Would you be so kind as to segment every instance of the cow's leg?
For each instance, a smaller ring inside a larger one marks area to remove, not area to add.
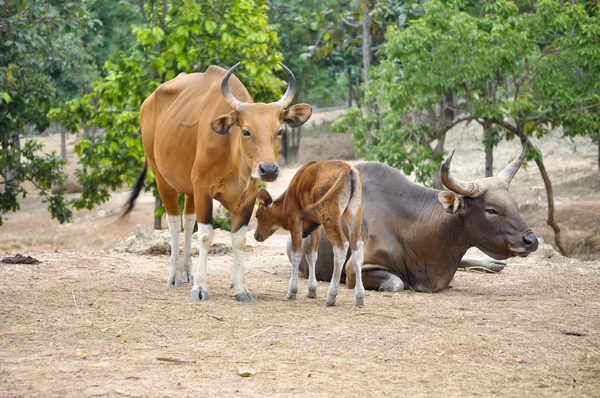
[[[363,264],[362,271],[362,276],[364,288],[370,290],[374,290],[384,292],[396,292],[403,291],[405,286],[400,278],[381,265],[369,264]],[[349,273],[351,267],[347,266],[347,275],[346,282],[348,287],[351,288],[355,286],[356,280],[354,273]]]
[[[343,265],[346,261],[346,257],[349,247],[349,243],[344,234],[339,221],[340,221],[339,217],[331,217],[336,220],[324,224],[325,232],[333,247],[334,259],[334,270],[328,290],[327,300],[326,302],[327,306],[331,306],[335,305],[336,298],[338,293],[342,270]]]
[[[289,225],[292,244],[291,251],[291,272],[288,287],[288,292],[285,297],[285,300],[295,300],[298,289],[298,279],[299,267],[302,257],[302,225],[300,220],[293,220]]]
[[[198,265],[195,272],[191,294],[191,298],[195,300],[208,300],[207,277],[207,270],[206,265],[208,250],[214,238],[214,231],[212,225],[212,197],[204,192],[194,192],[194,203],[198,227],[199,256]]]
[[[504,269],[506,265],[506,261],[500,260],[496,260],[490,257],[480,257],[476,258],[462,258],[458,270],[467,270],[471,268],[484,271],[491,273],[495,273],[499,272]]]
[[[191,270],[191,240],[194,226],[196,221],[196,217],[194,205],[194,199],[193,195],[185,195],[185,207],[183,217],[184,241],[184,251],[183,270],[181,276],[181,282],[188,282],[193,285],[193,276]],[[177,280],[176,282],[176,288],[177,286]]]
[[[254,298],[246,287],[243,262],[243,257],[246,240],[246,234],[248,230],[248,224],[251,217],[254,205],[254,201],[246,205],[240,214],[232,214],[232,231],[231,236],[233,252],[233,264],[231,272],[231,281],[233,286],[235,300],[243,302],[253,302]]]
[[[158,190],[166,212],[166,217],[171,239],[171,264],[169,276],[167,282],[167,289],[173,286],[177,287],[182,284],[177,282],[181,278],[181,265],[179,259],[179,240],[181,229],[181,218],[178,203],[178,193],[159,175],[155,175]]]
[[[306,253],[306,257],[308,265],[308,279],[307,298],[317,298],[317,282],[315,268],[318,256],[318,249],[319,241],[321,233],[321,228],[317,228],[309,235]]]

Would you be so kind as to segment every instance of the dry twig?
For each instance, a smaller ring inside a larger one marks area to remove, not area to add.
[[[566,335],[581,336],[587,336],[587,333],[581,331],[573,330],[560,330],[560,332]]]
[[[195,363],[198,361],[194,360],[190,360],[172,357],[156,357],[157,360],[161,361],[179,363]]]
[[[206,313],[205,315],[210,318],[223,322],[224,322],[224,318],[220,316],[209,313]]]
[[[74,303],[80,315],[87,321],[90,326],[93,326],[93,323],[83,314],[78,305],[76,301],[75,294],[74,296],[74,291],[72,288],[72,291],[71,291]]]
[[[270,326],[263,330],[250,336],[245,337],[240,339],[241,340],[249,339],[250,338],[255,337],[262,334],[266,332],[275,326],[273,325]]]

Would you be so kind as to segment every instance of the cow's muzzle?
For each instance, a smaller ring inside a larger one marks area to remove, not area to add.
[[[533,252],[537,250],[539,243],[536,235],[531,232],[522,237],[522,244],[524,249],[528,252]]]
[[[271,182],[276,180],[278,176],[279,168],[276,164],[272,163],[261,163],[258,168],[260,179],[263,181]]]

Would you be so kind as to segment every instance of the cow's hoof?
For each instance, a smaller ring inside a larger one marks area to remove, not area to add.
[[[286,295],[284,299],[287,301],[296,300],[296,293],[290,293],[286,294]]]
[[[243,293],[235,294],[235,298],[237,301],[244,302],[253,302],[255,301],[253,297],[249,292],[247,292]]]
[[[314,290],[308,290],[307,295],[308,298],[316,299],[317,297],[317,293],[316,289]]]
[[[326,305],[329,306],[334,306],[336,302],[336,298],[335,296],[333,297],[328,297],[326,301]]]
[[[364,296],[360,297],[355,297],[355,298],[354,302],[355,306],[359,306],[360,307],[364,306]]]
[[[190,296],[192,300],[198,300],[203,301],[208,300],[208,292],[205,290],[197,289],[199,290],[192,290]]]

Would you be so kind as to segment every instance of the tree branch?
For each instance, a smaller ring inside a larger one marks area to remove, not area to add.
[[[362,23],[353,23],[347,20],[345,17],[341,16],[340,17],[340,18],[346,25],[357,28],[362,26]]]

